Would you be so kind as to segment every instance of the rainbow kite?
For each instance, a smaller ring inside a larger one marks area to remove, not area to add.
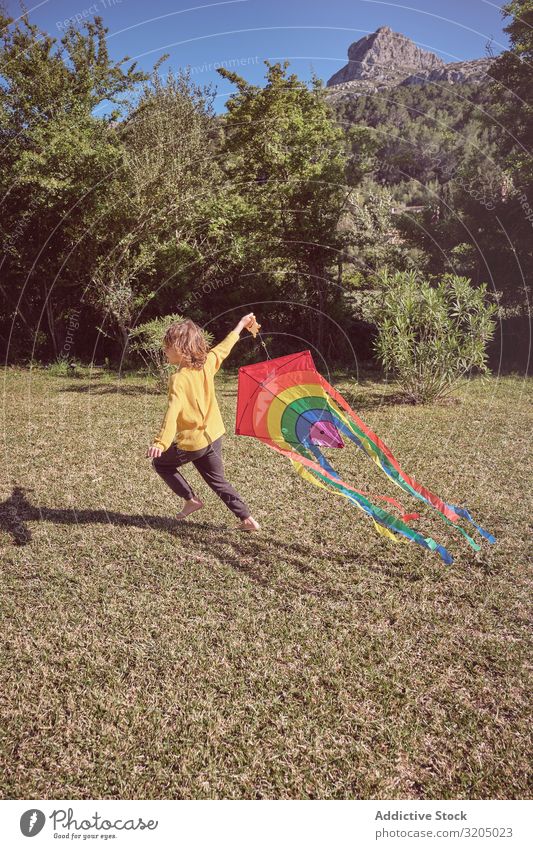
[[[344,448],[343,437],[353,442],[371,458],[400,488],[435,508],[445,520],[462,534],[475,551],[481,548],[458,523],[461,518],[470,521],[482,536],[493,544],[496,538],[475,523],[467,509],[446,503],[405,473],[387,446],[362,421],[341,396],[316,370],[310,351],[297,353],[239,368],[236,433],[255,437],[291,460],[295,469],[304,479],[349,499],[372,518],[375,527],[379,533],[395,542],[413,542],[438,553],[447,565],[454,560],[444,547],[410,527],[409,521],[421,518],[417,513],[406,513],[399,501],[386,496],[372,496],[341,480],[319,448]],[[400,512],[399,518],[372,503],[371,497],[386,502]]]

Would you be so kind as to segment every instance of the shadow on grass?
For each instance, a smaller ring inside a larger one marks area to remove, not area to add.
[[[454,397],[444,397],[426,405],[418,404],[409,396],[403,393],[397,393],[385,394],[377,392],[356,395],[349,392],[344,392],[343,396],[349,405],[354,409],[369,409],[378,408],[386,406],[416,406],[420,408],[431,408],[437,406],[455,406],[461,404],[461,399]]]
[[[371,409],[386,406],[396,406],[401,405],[414,406],[413,401],[400,393],[388,394],[377,392],[354,393],[344,391],[342,395],[350,407],[355,410],[360,409]]]
[[[163,393],[155,388],[140,386],[123,386],[115,384],[85,385],[72,384],[72,385],[59,389],[59,392],[72,392],[99,395],[110,394],[119,394],[132,396],[139,395],[162,395]]]
[[[22,546],[27,545],[33,540],[28,521],[44,521],[62,525],[89,525],[102,524],[126,527],[148,528],[166,532],[180,539],[190,551],[193,544],[201,551],[242,573],[262,586],[271,586],[273,561],[272,542],[279,546],[280,540],[263,534],[262,538],[240,531],[237,524],[234,529],[208,522],[178,522],[170,517],[145,514],[132,515],[104,509],[100,510],[39,507],[32,505],[26,494],[34,489],[15,486],[10,497],[0,504],[0,529],[10,535],[15,545]],[[316,551],[313,547],[295,543],[284,542],[282,560],[294,568],[302,577],[317,581],[313,586],[299,584],[294,590],[315,595],[338,598],[344,595],[342,591],[330,585],[324,569],[316,569],[310,564],[316,557]],[[347,565],[353,557],[348,554],[327,552],[327,560]],[[232,551],[228,553],[228,546],[232,546]]]
[[[349,391],[342,391],[342,395],[347,402],[354,410],[379,408],[385,406],[415,406],[415,402],[407,395],[400,393],[363,392],[355,394]],[[118,384],[101,384],[97,385],[87,384],[72,384],[57,391],[62,392],[67,392],[98,395],[115,394],[130,396],[146,395],[161,396],[165,393],[153,387],[137,386],[122,386]],[[437,400],[427,407],[457,405],[461,403],[461,399],[449,397]],[[234,400],[237,396],[237,390],[218,390],[217,396]]]
[[[291,588],[295,591],[335,599],[346,597],[345,591],[331,583],[328,577],[327,563],[336,563],[348,569],[355,568],[360,572],[368,571],[394,581],[413,583],[427,576],[426,564],[416,566],[408,556],[398,558],[384,542],[382,552],[370,557],[366,553],[329,549],[318,554],[315,546],[285,540],[264,531],[259,535],[242,532],[236,523],[233,527],[198,520],[177,522],[173,517],[147,514],[128,514],[107,510],[38,507],[31,504],[25,494],[33,489],[15,486],[10,498],[0,504],[0,530],[10,535],[15,545],[23,546],[31,542],[32,535],[27,523],[31,521],[45,521],[62,525],[111,525],[119,527],[135,527],[163,531],[180,540],[193,559],[207,560],[211,564],[214,559],[234,569],[262,586],[270,586],[277,581],[273,573],[280,561],[291,567],[306,581]],[[499,571],[486,552],[477,554],[462,551],[461,559],[464,568],[479,570],[488,575]],[[431,556],[427,564],[429,570],[437,565]],[[311,564],[320,559],[325,563],[316,568]]]

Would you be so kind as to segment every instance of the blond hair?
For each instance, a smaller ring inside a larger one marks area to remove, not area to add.
[[[204,365],[206,361],[208,351],[208,347],[202,332],[201,328],[188,318],[170,325],[165,334],[163,341],[164,347],[175,347],[181,355],[182,359],[182,367],[187,367],[197,369],[201,369]]]

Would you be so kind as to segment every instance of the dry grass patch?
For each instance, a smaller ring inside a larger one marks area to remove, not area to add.
[[[234,519],[191,469],[187,473],[209,506],[181,525],[171,521],[178,503],[143,456],[158,427],[166,403],[141,376],[124,379],[51,377],[42,371],[8,370],[4,374],[5,463],[1,501],[3,660],[1,671],[3,798],[518,798],[528,796],[531,735],[528,670],[531,581],[527,559],[530,510],[531,383],[517,378],[467,383],[458,393],[461,404],[423,408],[385,403],[394,390],[368,380],[355,388],[337,374],[339,391],[352,391],[354,408],[391,448],[408,473],[450,502],[464,505],[499,541],[476,555],[454,531],[422,505],[420,527],[447,546],[456,558],[451,568],[413,544],[394,545],[379,538],[360,510],[303,482],[285,461],[252,439],[232,437],[236,392],[235,375],[220,375],[219,398],[228,430],[225,447],[226,470],[264,528],[256,537],[237,533]],[[399,491],[364,455],[351,448],[333,455],[342,473],[374,492],[398,496]],[[400,501],[416,509],[420,503],[400,492]]]

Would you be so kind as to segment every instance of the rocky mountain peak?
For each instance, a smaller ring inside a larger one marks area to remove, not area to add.
[[[348,64],[330,78],[327,85],[331,86],[356,80],[372,80],[378,82],[398,83],[405,78],[421,72],[429,72],[442,68],[445,63],[433,53],[419,48],[412,40],[400,33],[393,32],[388,26],[381,26],[373,33],[367,35],[350,45],[348,52]]]

